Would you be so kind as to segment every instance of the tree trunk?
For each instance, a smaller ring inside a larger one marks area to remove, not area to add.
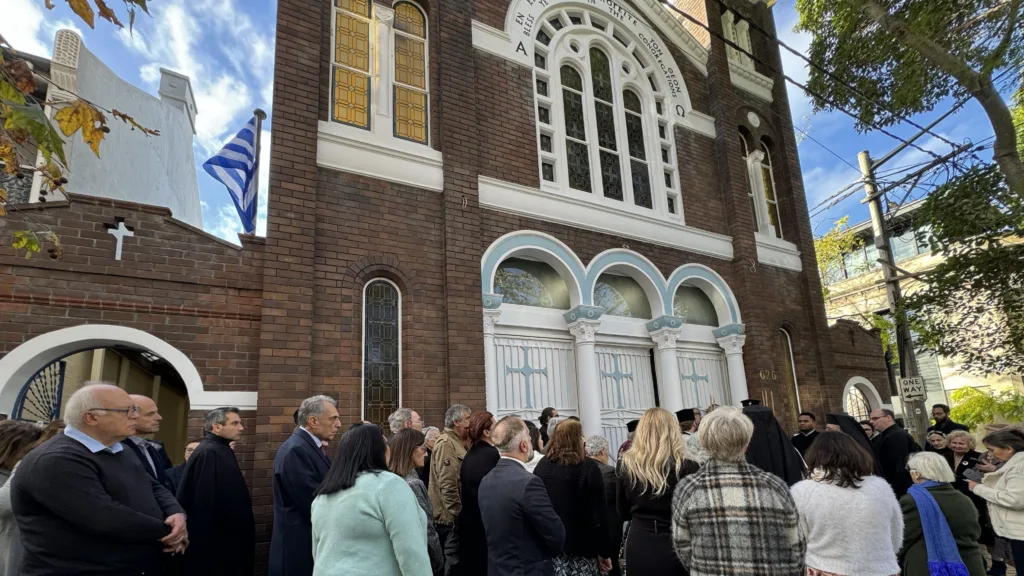
[[[932,64],[952,76],[981,104],[993,127],[995,138],[993,149],[994,158],[1010,187],[1019,196],[1024,197],[1024,164],[1018,152],[1016,142],[1016,132],[1012,116],[1006,103],[993,85],[990,71],[983,75],[972,69],[969,65],[929,39],[916,33],[903,21],[890,15],[884,8],[873,0],[863,0],[862,12],[899,41],[919,53]],[[1011,24],[1016,19],[1010,18]]]

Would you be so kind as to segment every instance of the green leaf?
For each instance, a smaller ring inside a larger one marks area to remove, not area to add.
[[[50,122],[40,106],[32,104],[9,106],[9,112],[3,117],[5,129],[23,128],[27,130],[35,141],[40,150],[48,160],[51,155],[56,155],[62,164],[67,164],[64,152],[64,142],[60,135]]]
[[[2,78],[0,78],[0,103],[9,105],[13,104],[18,105],[24,105],[26,101],[25,95],[14,86]]]
[[[38,236],[32,231],[27,230],[13,232],[12,245],[16,252],[24,251],[24,257],[27,259],[31,258],[34,254],[40,252],[41,248]]]

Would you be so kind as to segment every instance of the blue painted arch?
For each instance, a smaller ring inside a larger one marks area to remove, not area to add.
[[[671,316],[675,291],[685,282],[701,289],[710,298],[718,313],[720,325],[741,324],[742,318],[734,295],[722,277],[707,266],[691,263],[678,267],[666,280],[654,264],[642,255],[627,249],[611,249],[597,255],[586,267],[570,248],[552,236],[537,231],[518,231],[504,235],[489,246],[482,258],[482,288],[484,294],[493,294],[495,273],[501,262],[513,256],[526,256],[546,262],[560,273],[568,286],[572,306],[592,306],[597,279],[605,271],[611,270],[631,276],[644,288],[654,313]]]

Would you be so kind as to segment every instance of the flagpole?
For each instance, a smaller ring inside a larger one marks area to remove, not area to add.
[[[256,200],[258,204],[259,186],[259,165],[260,157],[262,121],[267,117],[266,113],[261,109],[257,107],[253,112],[257,120],[255,139],[255,165],[256,169],[253,175],[253,185],[257,193]],[[255,235],[255,228],[251,234]]]

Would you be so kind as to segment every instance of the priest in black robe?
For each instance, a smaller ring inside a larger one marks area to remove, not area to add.
[[[243,429],[237,408],[225,407],[210,411],[206,416],[204,426],[205,438],[195,449],[186,464],[182,480],[177,491],[177,499],[186,512],[190,544],[184,557],[184,569],[180,574],[190,576],[223,576],[231,574],[246,575],[254,574],[255,526],[250,493],[230,443],[239,439]]]
[[[754,432],[746,452],[747,462],[779,477],[791,486],[803,479],[803,462],[799,454],[790,441],[788,436],[777,420],[771,409],[761,405],[756,401],[744,401],[743,413],[751,419],[754,425]]]
[[[872,448],[871,442],[863,428],[856,419],[844,413],[830,413],[826,415],[826,426],[829,431],[840,431],[852,437],[861,447],[865,449],[872,458],[874,471],[874,475],[884,478],[884,473],[880,463],[875,454]]]

